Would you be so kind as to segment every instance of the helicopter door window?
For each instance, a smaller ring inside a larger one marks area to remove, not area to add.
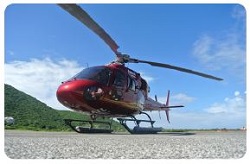
[[[124,87],[125,86],[126,80],[125,76],[122,72],[118,71],[117,71],[115,76],[114,85],[120,87]]]
[[[135,82],[132,78],[128,76],[128,84],[129,84],[128,88],[133,91],[135,91],[136,90],[136,86]]]

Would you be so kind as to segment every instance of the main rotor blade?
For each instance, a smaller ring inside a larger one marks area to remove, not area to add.
[[[167,64],[160,63],[148,61],[141,60],[135,59],[133,59],[131,57],[130,62],[137,63],[144,63],[149,64],[153,66],[161,67],[175,70],[183,72],[197,75],[203,77],[211,79],[220,81],[224,79],[220,78],[210,75],[199,72],[184,68],[171,65]]]
[[[77,19],[85,25],[90,29],[102,39],[105,41],[105,42],[118,57],[119,53],[118,51],[117,51],[119,47],[113,39],[108,35],[104,29],[100,26],[90,17],[86,11],[85,11],[79,6],[75,4],[57,4],[61,7],[68,12]]]

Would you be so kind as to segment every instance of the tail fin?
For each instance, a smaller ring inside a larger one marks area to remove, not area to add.
[[[167,98],[166,102],[166,106],[169,106],[170,92],[170,90],[168,90]],[[167,108],[165,111],[166,113],[167,120],[170,124],[169,114],[169,110],[171,109]]]

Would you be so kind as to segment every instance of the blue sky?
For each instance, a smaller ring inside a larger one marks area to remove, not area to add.
[[[120,47],[119,51],[126,53],[135,58],[165,63],[188,68],[221,77],[224,81],[216,81],[199,77],[194,75],[179,72],[150,66],[143,64],[131,64],[127,66],[141,73],[147,80],[151,88],[151,98],[156,94],[161,102],[165,101],[167,90],[171,90],[171,105],[182,105],[186,107],[179,109],[173,109],[170,114],[171,125],[166,123],[165,113],[161,112],[161,120],[157,111],[149,114],[157,121],[157,125],[172,128],[239,128],[246,125],[246,24],[245,8],[240,5],[234,4],[177,5],[171,4],[152,5],[106,4],[96,5],[86,4],[81,6],[107,31]],[[4,82],[9,84],[33,96],[51,106],[58,109],[66,109],[56,101],[55,92],[61,81],[65,80],[71,77],[87,65],[91,66],[107,64],[114,59],[114,55],[107,45],[91,31],[66,12],[56,5],[33,5],[16,4],[7,6],[5,13],[5,31]]]

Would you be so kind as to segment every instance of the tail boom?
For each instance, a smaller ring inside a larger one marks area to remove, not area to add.
[[[156,99],[155,97],[156,101],[150,98],[147,99],[145,104],[144,107],[144,111],[159,111],[159,112],[163,110],[165,111],[167,119],[167,120],[170,124],[170,119],[169,114],[170,108],[176,108],[185,107],[182,105],[173,105],[175,106],[169,105],[170,101],[170,92],[168,89],[167,100],[166,98],[166,103],[164,104],[157,102],[157,97]]]

